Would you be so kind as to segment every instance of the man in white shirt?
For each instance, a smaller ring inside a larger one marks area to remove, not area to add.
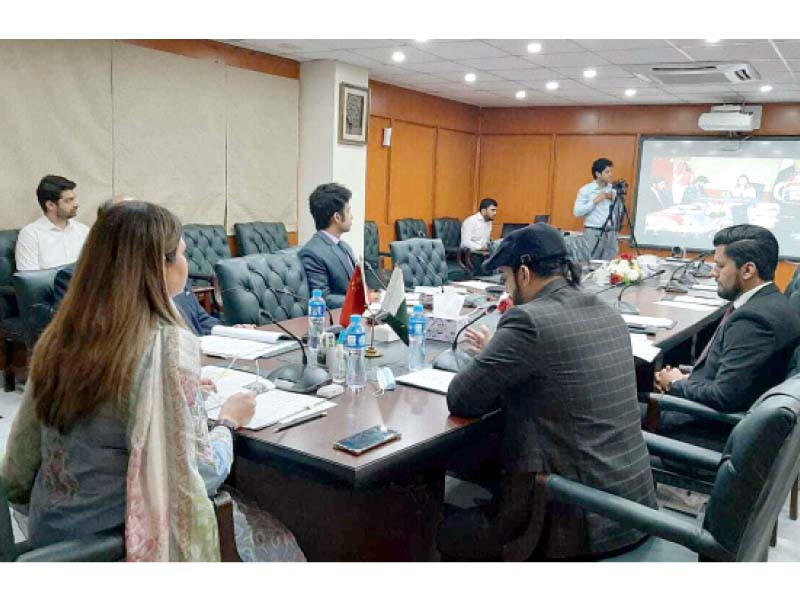
[[[618,243],[616,231],[613,222],[606,223],[616,194],[612,186],[613,176],[613,163],[609,159],[599,158],[592,164],[592,174],[594,181],[581,187],[578,192],[574,207],[574,216],[579,217],[585,217],[583,236],[594,250],[591,259],[608,260],[615,258],[618,252]]]
[[[468,248],[473,251],[483,251],[488,250],[491,235],[492,223],[496,216],[498,203],[492,198],[484,198],[480,203],[479,208],[479,212],[465,219],[462,225],[461,234],[461,247]]]
[[[79,206],[75,191],[76,184],[62,176],[46,175],[40,182],[36,191],[38,201],[43,212],[43,216],[23,228],[18,235],[15,254],[17,271],[25,271],[47,269],[75,262],[88,235],[89,227],[74,220]]]

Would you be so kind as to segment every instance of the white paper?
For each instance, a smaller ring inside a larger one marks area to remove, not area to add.
[[[659,347],[654,346],[645,334],[640,334],[630,333],[633,355],[647,362],[652,362],[658,355],[661,351]]]
[[[323,400],[323,401],[315,405],[311,408],[287,418],[278,421],[277,425],[282,425],[292,421],[317,414],[337,406],[337,404],[328,400]]]
[[[209,365],[201,368],[201,377],[211,379],[215,383],[217,390],[216,395],[224,399],[238,392],[246,391],[248,387],[257,383],[263,386],[269,390],[275,389],[275,385],[270,381],[262,377],[257,377],[256,374],[234,369],[227,369],[224,367]],[[209,405],[207,402],[207,409]]]
[[[705,291],[710,291],[717,292],[718,289],[717,285],[699,284],[695,284],[691,286],[691,289]]]
[[[724,299],[698,296],[681,295],[673,298],[674,302],[696,304],[717,307],[725,305],[728,302]]]
[[[446,285],[442,286],[416,286],[413,291],[418,294],[430,295],[434,296],[448,293],[466,294],[467,290],[463,288],[459,288],[451,285]]]
[[[708,312],[714,310],[714,307],[710,306],[685,302],[671,301],[664,300],[654,303],[658,305],[665,306],[687,310],[692,310],[700,312]]]
[[[397,377],[396,382],[402,384],[417,387],[442,394],[446,394],[449,386],[456,373],[430,368],[420,370],[411,372]]]
[[[323,398],[298,394],[277,389],[256,396],[256,408],[254,416],[245,428],[255,430],[270,426],[283,421],[288,421],[329,408],[337,405]],[[207,411],[209,418],[214,419],[218,417],[221,406]]]
[[[230,327],[219,325],[215,325],[211,331],[212,335],[252,341],[270,344],[275,344],[280,340],[291,339],[284,332],[278,331],[268,331],[264,330]]]
[[[454,286],[474,289],[485,290],[489,287],[498,285],[494,283],[476,280],[470,280],[468,281],[454,282]]]
[[[227,358],[237,358],[247,360],[253,360],[258,358],[277,355],[297,348],[297,343],[293,340],[279,342],[271,344],[220,336],[211,335],[201,337],[201,352],[206,355]]]
[[[647,327],[654,327],[667,329],[674,326],[675,322],[670,318],[652,317],[637,315],[622,314],[623,320],[628,324],[639,325]]]
[[[460,316],[464,303],[466,297],[453,293],[437,294],[433,298],[433,303],[432,316],[436,318],[445,319],[452,319],[457,320]]]

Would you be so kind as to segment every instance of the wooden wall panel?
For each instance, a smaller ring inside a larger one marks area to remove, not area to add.
[[[380,116],[389,117],[425,125],[475,133],[479,132],[480,108],[470,105],[371,80],[369,85],[371,93],[370,114]]]
[[[372,220],[378,224],[380,241],[383,249],[388,249],[388,241],[393,227],[388,221],[389,179],[389,170],[390,148],[382,146],[383,129],[390,126],[390,120],[380,117],[370,116],[369,121],[367,156],[366,211],[366,220]]]
[[[390,159],[389,222],[393,225],[396,220],[402,218],[421,218],[430,226],[433,215],[434,197],[434,172],[437,130],[431,127],[394,120],[393,125],[391,160]],[[393,230],[391,239],[395,239]]]
[[[436,151],[435,192],[434,217],[454,217],[462,219],[476,210],[474,182],[475,162],[477,147],[477,135],[443,129],[439,129],[438,133]]]
[[[533,222],[534,215],[547,213],[550,195],[550,168],[552,148],[552,136],[516,135],[482,135],[480,143],[480,198],[491,197],[498,201],[498,215],[493,228],[493,237],[499,237],[503,222]]]
[[[583,226],[583,219],[574,216],[573,211],[578,188],[593,180],[590,174],[592,161],[601,157],[609,158],[614,164],[614,179],[625,179],[630,185],[628,204],[630,211],[632,203],[632,191],[635,187],[635,157],[637,150],[637,139],[635,135],[618,136],[590,135],[556,135],[553,194],[551,213],[551,223],[556,227],[568,230],[581,230]]]

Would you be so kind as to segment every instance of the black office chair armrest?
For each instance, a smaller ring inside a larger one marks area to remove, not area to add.
[[[744,413],[726,413],[720,412],[712,408],[694,401],[666,394],[654,393],[649,394],[649,404],[655,404],[662,411],[667,410],[713,421],[735,425],[739,423],[744,417]]]
[[[557,475],[546,475],[546,486],[548,497],[575,505],[606,517],[637,530],[680,544],[708,558],[723,561],[731,560],[731,555],[713,537],[710,533],[693,523],[632,501],[570,480]]]
[[[16,559],[20,562],[108,562],[124,560],[126,556],[124,535],[122,527],[90,535],[80,539],[61,542],[25,552]],[[23,543],[17,547],[21,550],[26,549]]]
[[[668,438],[645,431],[642,431],[650,455],[676,460],[688,465],[716,472],[722,459],[721,453],[676,440]]]
[[[210,283],[214,281],[215,275],[211,274],[195,273],[189,273],[188,275],[189,279],[202,279],[207,281]]]

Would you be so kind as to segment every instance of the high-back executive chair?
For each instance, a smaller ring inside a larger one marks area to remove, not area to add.
[[[438,286],[449,283],[447,265],[444,246],[440,239],[418,239],[390,242],[390,251],[395,266],[399,266],[403,273],[405,287],[410,290],[417,286]]]
[[[288,233],[284,224],[279,222],[250,222],[233,224],[240,257],[252,254],[273,253],[289,248]]]

